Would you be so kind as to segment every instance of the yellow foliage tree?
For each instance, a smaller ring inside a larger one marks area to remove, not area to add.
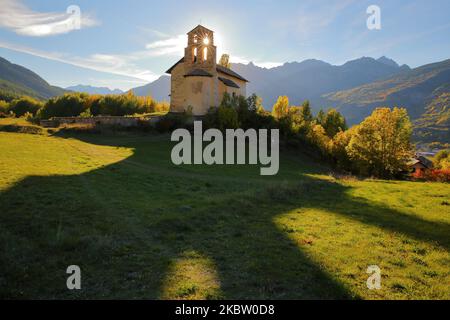
[[[356,129],[346,149],[350,159],[357,162],[361,173],[372,175],[379,177],[392,177],[401,172],[407,169],[407,164],[412,154],[412,146],[410,142],[412,131],[412,126],[407,113],[406,109],[400,108],[377,108],[374,112],[361,123]]]
[[[228,54],[222,54],[222,55],[219,61],[219,65],[220,65],[229,69],[231,68],[230,57]]]
[[[272,109],[272,114],[274,118],[279,119],[287,115],[289,110],[289,100],[287,96],[279,96],[277,101],[274,105]]]

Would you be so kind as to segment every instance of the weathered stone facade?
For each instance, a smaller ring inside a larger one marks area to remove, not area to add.
[[[217,49],[214,43],[214,32],[200,25],[188,33],[188,44],[185,50],[185,56],[166,72],[171,74],[171,95],[170,112],[182,112],[191,107],[194,115],[202,115],[206,114],[210,107],[218,107],[225,92],[236,95],[246,95],[246,86],[247,80],[231,70],[217,65]]]

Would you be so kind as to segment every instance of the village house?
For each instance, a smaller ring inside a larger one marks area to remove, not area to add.
[[[433,163],[429,160],[423,156],[419,156],[417,155],[413,158],[412,158],[408,164],[409,168],[411,169],[412,173],[418,174],[422,174],[426,171],[433,168]]]
[[[181,59],[166,72],[171,75],[170,112],[177,113],[183,112],[191,108],[194,116],[201,116],[206,114],[210,107],[217,107],[220,103],[224,93],[246,96],[246,88],[247,80],[235,72],[228,68],[217,64],[217,49],[214,43],[214,32],[200,25],[188,33],[188,41],[184,57]]]

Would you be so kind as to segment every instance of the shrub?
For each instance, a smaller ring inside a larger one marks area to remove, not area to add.
[[[237,110],[231,107],[221,106],[217,109],[217,127],[218,129],[223,131],[227,129],[235,129],[239,127],[238,115]]]
[[[31,125],[22,126],[24,125],[4,125],[0,126],[0,131],[7,132],[19,133],[36,134],[41,134],[45,131],[40,127]]]
[[[9,107],[9,103],[3,100],[0,100],[0,112],[4,112],[6,113]]]
[[[141,97],[135,96],[130,90],[128,93],[120,95],[106,95],[92,101],[90,108],[92,115],[100,115],[123,116],[127,115],[151,113],[155,112],[168,111],[169,107],[167,103],[157,103],[152,97]]]
[[[87,109],[81,113],[80,114],[79,116],[83,118],[88,118],[92,117],[92,115],[90,109]]]
[[[54,117],[66,117],[77,116],[86,111],[89,106],[87,102],[89,97],[89,94],[79,93],[68,93],[61,96],[50,99],[47,102],[39,111],[37,115],[42,119],[48,119]]]
[[[43,119],[48,119],[52,117],[61,117],[80,116],[84,117],[101,115],[110,116],[125,116],[129,115],[168,111],[169,106],[166,102],[158,103],[150,97],[137,97],[131,91],[121,95],[90,95],[83,93],[69,93],[62,96],[53,98],[47,101],[44,107],[39,111],[39,117]]]
[[[450,182],[450,169],[432,169],[434,170],[417,171],[412,174],[412,177],[417,180],[429,181],[438,182]]]
[[[181,113],[169,113],[164,116],[155,124],[155,128],[158,132],[163,133],[167,133],[179,128],[188,128],[192,123],[192,115],[187,112]]]
[[[23,96],[25,97],[23,97],[12,100],[9,106],[9,111],[13,112],[17,117],[21,117],[28,113],[35,115],[38,111],[43,105],[42,102],[39,101],[30,97]]]
[[[433,163],[436,169],[450,169],[450,150],[442,150],[438,152],[433,159]]]
[[[0,118],[6,118],[8,115],[8,111],[9,105],[6,101],[0,100]]]

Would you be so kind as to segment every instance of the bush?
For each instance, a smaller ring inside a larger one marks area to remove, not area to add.
[[[417,180],[427,181],[440,182],[450,182],[450,169],[435,169],[431,170],[419,171],[413,173],[412,177]]]
[[[155,124],[155,128],[158,132],[163,133],[167,133],[179,128],[189,128],[192,124],[192,115],[188,112],[184,112],[182,113],[169,113],[164,116]]]
[[[125,116],[129,115],[168,111],[169,106],[166,102],[158,103],[150,97],[137,97],[131,91],[121,95],[90,95],[83,93],[70,93],[48,100],[44,107],[39,111],[39,117],[43,119],[48,119],[52,117],[64,117],[81,116],[85,117],[102,115],[109,116]]]
[[[8,115],[8,111],[9,105],[6,101],[0,100],[0,118],[6,118]]]
[[[126,94],[120,95],[108,95],[101,97],[95,105],[91,110],[92,115],[101,115],[122,116],[136,114],[142,114],[147,113],[154,112],[156,106],[156,102],[150,97],[137,97],[131,91]]]
[[[28,113],[35,115],[38,111],[43,105],[40,101],[33,99],[34,98],[24,96],[20,98],[12,100],[9,106],[8,110],[14,113],[17,117],[21,117]]]
[[[17,133],[36,134],[41,134],[45,131],[40,127],[38,126],[28,125],[25,126],[21,125],[0,125],[0,131],[6,132]]]
[[[231,107],[221,106],[217,109],[217,128],[220,130],[224,131],[227,129],[235,129],[239,127],[238,115],[237,110]]]
[[[3,100],[0,100],[0,112],[8,113],[7,112],[9,107],[9,103]]]
[[[436,169],[450,169],[450,150],[442,150],[438,152],[433,159],[433,163]]]
[[[90,95],[82,93],[68,93],[61,96],[50,99],[47,102],[39,111],[37,115],[42,119],[48,119],[54,117],[64,117],[79,116],[82,112],[86,111],[89,106],[87,102]]]

